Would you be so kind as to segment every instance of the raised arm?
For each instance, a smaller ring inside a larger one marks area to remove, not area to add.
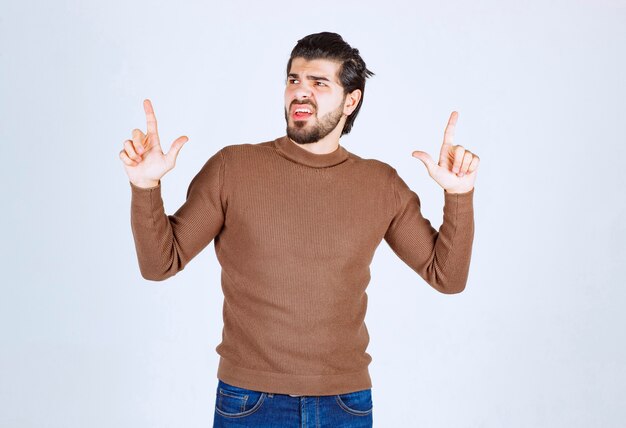
[[[131,185],[131,227],[134,238],[140,271],[144,278],[152,280],[163,280],[177,273],[214,238],[221,229],[224,221],[224,213],[221,196],[224,161],[221,150],[213,155],[205,164],[189,185],[185,203],[172,215],[165,215],[161,191],[161,178],[170,170],[174,168],[177,155],[187,138],[183,136],[174,141],[168,153],[164,154],[161,148],[158,135],[156,118],[150,100],[144,100],[144,108],[147,124],[147,134],[143,134],[139,129],[133,130],[133,139],[124,141],[124,149],[119,153]]]
[[[394,170],[392,178],[396,201],[395,215],[386,233],[384,238],[394,252],[430,285],[437,290],[446,294],[458,293],[464,290],[468,276],[474,232],[473,201],[474,189],[466,193],[449,193],[444,190],[443,222],[438,231],[432,227],[430,221],[422,216],[420,198],[407,185]]]
[[[443,223],[438,231],[432,227],[429,221],[422,216],[420,201],[416,193],[412,191],[394,170],[391,178],[396,200],[395,215],[384,238],[396,254],[434,288],[443,293],[450,294],[463,291],[467,282],[474,232],[473,195],[479,157],[460,145],[453,145],[454,136],[458,113],[453,111],[446,126],[438,164],[429,155],[421,151],[415,151],[411,154],[422,161],[427,168],[430,176],[444,189]]]

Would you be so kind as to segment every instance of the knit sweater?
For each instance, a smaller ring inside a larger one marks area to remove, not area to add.
[[[399,258],[435,289],[443,293],[458,293],[464,289],[468,276],[474,231],[473,190],[455,195],[444,191],[443,223],[437,232],[420,212],[420,200],[391,166],[381,161],[362,158],[348,151],[341,144],[333,153],[313,154],[284,136],[270,142],[225,146],[210,157],[189,184],[185,201],[173,215],[165,215],[161,193],[161,181],[153,188],[140,188],[131,183],[131,225],[141,274],[145,279],[159,281],[175,275],[213,240],[217,258],[221,266],[221,285],[224,296],[222,342],[215,348],[220,357],[216,376],[225,382],[253,390],[294,395],[334,395],[372,388],[368,367],[372,359],[366,351],[370,337],[364,321],[368,298],[366,291],[370,278],[370,264],[377,247],[384,239]]]

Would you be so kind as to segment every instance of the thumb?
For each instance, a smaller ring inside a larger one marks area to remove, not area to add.
[[[189,139],[185,136],[181,136],[173,142],[166,156],[170,165],[174,165],[176,161],[178,154],[182,147]]]
[[[429,154],[425,152],[421,151],[415,151],[411,153],[413,157],[417,158],[422,161],[428,170],[429,172],[436,166],[433,160]]]

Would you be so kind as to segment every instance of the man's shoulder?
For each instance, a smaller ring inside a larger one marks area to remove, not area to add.
[[[224,146],[219,150],[223,155],[227,155],[236,156],[240,154],[246,154],[252,152],[261,152],[271,150],[274,148],[274,140],[269,140],[255,143],[241,143],[231,144]]]
[[[384,174],[390,174],[395,170],[392,166],[385,162],[379,159],[371,158],[365,158],[349,151],[349,156],[352,161],[358,166],[369,171],[374,172],[378,172]]]

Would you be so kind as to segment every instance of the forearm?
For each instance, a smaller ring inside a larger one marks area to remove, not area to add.
[[[427,275],[432,281],[431,285],[439,291],[448,294],[458,293],[464,290],[468,277],[474,235],[473,190],[461,193],[444,193],[445,200],[443,222],[439,230],[435,246],[434,256],[431,264],[429,265]]]
[[[148,188],[138,187],[131,182],[132,195],[131,204],[131,226],[140,270],[143,277],[150,280],[163,280],[177,273],[180,269],[180,260],[175,256],[174,237],[172,226],[168,217],[165,213],[161,193],[160,183],[155,186]]]

